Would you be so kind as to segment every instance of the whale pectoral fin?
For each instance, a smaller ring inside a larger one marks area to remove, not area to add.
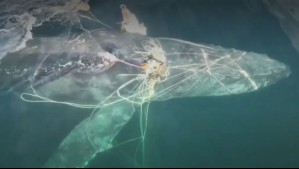
[[[114,138],[119,132],[125,124],[129,121],[133,114],[134,108],[129,104],[125,102],[121,102],[105,107],[96,111],[92,118],[88,118],[83,121],[71,131],[71,132],[63,141],[59,147],[57,151],[49,160],[44,167],[64,167],[74,167],[72,168],[81,167],[85,167],[88,163],[97,153],[102,152],[112,147],[112,142]]]

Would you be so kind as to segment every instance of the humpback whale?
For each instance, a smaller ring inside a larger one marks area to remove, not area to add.
[[[7,87],[20,84],[27,87],[21,89],[26,91],[21,94],[22,99],[29,102],[43,102],[63,104],[93,110],[91,116],[80,123],[63,141],[57,151],[47,162],[46,167],[84,167],[98,153],[113,147],[112,142],[114,138],[131,117],[136,110],[144,111],[143,117],[147,116],[147,105],[152,101],[162,101],[175,98],[207,96],[215,96],[230,95],[251,92],[270,85],[289,76],[290,70],[288,66],[265,55],[233,49],[228,49],[218,46],[199,44],[171,38],[153,38],[141,35],[115,32],[101,29],[82,33],[75,39],[71,41],[66,38],[54,38],[38,39],[26,48],[17,53],[12,53],[2,60],[1,67],[8,66],[16,60],[28,59],[28,66],[23,62],[18,69],[22,68],[26,71],[19,71],[19,76],[15,73],[7,74],[2,78],[11,79],[5,82]],[[146,128],[146,123],[143,119],[141,124]],[[38,57],[43,52],[43,57]]]

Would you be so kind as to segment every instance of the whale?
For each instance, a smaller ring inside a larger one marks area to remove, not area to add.
[[[27,46],[23,49],[6,55],[1,61],[0,66],[0,92],[17,92],[22,100],[32,103],[64,104],[82,109],[92,114],[73,129],[64,139],[44,167],[86,167],[96,155],[113,147],[113,140],[136,112],[140,112],[143,134],[141,138],[145,137],[147,109],[152,101],[163,101],[176,98],[199,97],[212,97],[253,92],[274,84],[290,75],[291,71],[287,65],[264,54],[225,48],[220,46],[203,44],[166,37],[153,37],[123,32],[119,32],[107,29],[97,29],[88,31],[82,30],[73,37],[66,36],[52,37],[37,37],[27,42]]]

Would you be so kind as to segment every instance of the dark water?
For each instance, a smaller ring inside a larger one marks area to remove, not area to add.
[[[171,100],[164,102],[153,103],[150,108],[148,133],[146,139],[146,149],[145,166],[156,167],[299,167],[299,103],[299,55],[291,45],[290,41],[282,31],[277,20],[260,3],[254,8],[250,8],[242,1],[236,0],[174,1],[140,2],[136,1],[91,1],[93,12],[100,15],[106,12],[119,12],[119,3],[126,3],[147,26],[149,35],[154,36],[163,36],[210,44],[220,45],[227,48],[234,48],[242,50],[268,54],[271,58],[279,60],[289,65],[292,70],[292,75],[276,84],[252,93],[232,96],[216,97],[203,97]],[[63,106],[44,104],[30,104],[20,101],[17,95],[3,95],[0,99],[0,167],[39,167],[43,165],[62,140],[74,126],[88,114],[77,109]],[[98,155],[89,166],[92,167],[135,167],[140,165],[134,159],[137,142],[132,142]],[[128,123],[117,138],[119,142],[138,136],[139,132],[138,119],[138,112],[129,123]],[[141,159],[137,156],[137,161]]]

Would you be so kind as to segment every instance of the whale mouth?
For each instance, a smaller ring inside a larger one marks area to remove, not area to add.
[[[273,61],[274,65],[268,72],[258,73],[253,77],[256,80],[254,81],[259,81],[261,87],[265,87],[273,84],[281,80],[281,79],[288,78],[292,73],[291,68],[287,65],[278,61]]]

